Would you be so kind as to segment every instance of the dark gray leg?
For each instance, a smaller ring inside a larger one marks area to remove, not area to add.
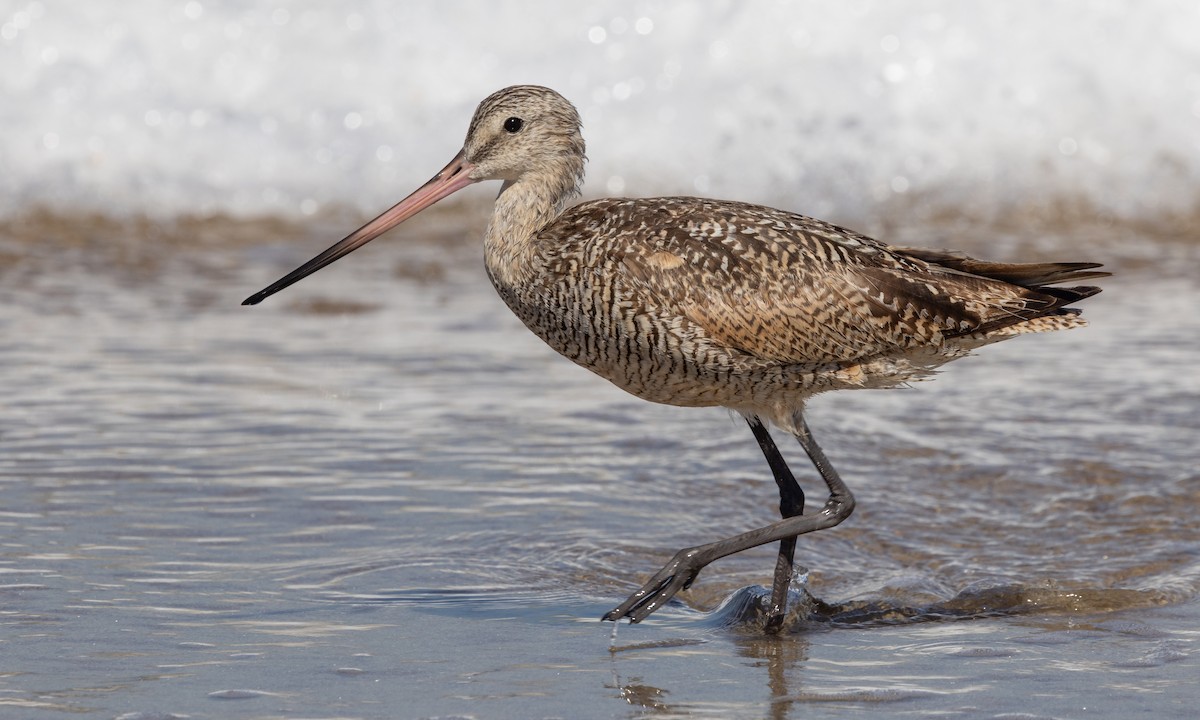
[[[830,494],[820,511],[813,515],[786,518],[767,526],[715,542],[681,550],[656,574],[622,604],[602,617],[602,620],[617,620],[627,617],[633,623],[639,622],[663,605],[680,590],[690,586],[702,568],[716,560],[750,548],[811,532],[836,526],[848,517],[854,509],[854,498],[813,438],[802,415],[797,413],[795,423],[797,427],[796,438],[807,453],[828,487]]]
[[[780,516],[785,519],[803,514],[804,494],[777,448],[764,424],[756,417],[747,417],[747,421],[772,471],[780,493]],[[786,615],[787,594],[794,572],[794,556],[796,537],[781,539],[772,586],[772,593],[765,630],[769,634],[775,634],[780,630]]]

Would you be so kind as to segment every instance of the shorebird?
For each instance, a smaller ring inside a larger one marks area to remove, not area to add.
[[[556,91],[536,86],[512,86],[488,96],[474,112],[462,150],[434,177],[397,204],[242,304],[255,304],[360,247],[452,193],[479,181],[503,181],[483,241],[487,274],[502,299],[527,327],[559,353],[642,399],[678,406],[724,406],[744,416],[769,464],[780,493],[781,520],[732,537],[684,549],[602,620],[639,622],[691,584],[709,562],[777,540],[780,544],[765,629],[777,633],[784,619],[797,535],[836,526],[852,514],[855,499],[811,434],[803,414],[806,400],[819,392],[847,388],[886,388],[914,381],[981,346],[1023,334],[1081,327],[1087,323],[1068,305],[1100,292],[1095,286],[1055,287],[1058,283],[1108,276],[1096,263],[996,263],[973,259],[960,253],[893,246],[816,219],[763,206],[690,197],[596,200],[573,205],[584,176],[585,148],[578,110]],[[803,515],[805,496],[768,431],[768,423],[796,437],[829,490],[818,512]]]

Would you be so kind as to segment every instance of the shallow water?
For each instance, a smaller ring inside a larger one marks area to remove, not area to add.
[[[457,237],[479,232],[476,212],[466,226],[429,223],[373,245],[254,309],[237,303],[340,236],[354,221],[332,217],[307,229],[269,221],[184,221],[170,225],[39,215],[0,227],[0,386],[5,387],[0,435],[0,628],[0,717],[242,718],[843,717],[877,712],[925,717],[1193,717],[1200,638],[1200,542],[1197,432],[1200,428],[1200,299],[1195,246],[1179,240],[1061,231],[1031,245],[1003,237],[987,248],[946,239],[946,228],[914,228],[909,234],[993,257],[1042,255],[1104,260],[1120,273],[1084,306],[1092,328],[994,345],[908,391],[837,394],[813,400],[809,423],[860,501],[854,517],[838,529],[801,538],[796,556],[812,570],[796,596],[813,597],[782,637],[764,637],[754,623],[775,550],[762,548],[714,563],[673,606],[616,633],[597,620],[678,549],[765,524],[777,513],[775,487],[745,425],[722,411],[649,406],[555,356],[508,314],[482,276],[475,246]],[[820,494],[802,452],[778,439],[814,503]]]

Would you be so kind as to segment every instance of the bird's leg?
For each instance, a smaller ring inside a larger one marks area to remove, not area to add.
[[[794,418],[795,436],[807,453],[828,487],[830,494],[820,511],[812,515],[799,515],[781,520],[767,526],[711,543],[681,550],[657,573],[623,603],[602,617],[602,620],[617,620],[628,617],[631,622],[639,622],[664,604],[679,591],[690,586],[702,568],[716,560],[750,548],[838,525],[850,515],[854,508],[853,496],[814,440],[801,414],[797,413]]]
[[[780,493],[780,516],[785,519],[802,514],[805,496],[772,439],[766,427],[759,418],[751,416],[746,419],[771,469]],[[780,630],[786,615],[788,592],[794,572],[794,554],[796,543],[795,536],[781,540],[777,559],[767,620],[764,629],[768,634],[775,634]]]

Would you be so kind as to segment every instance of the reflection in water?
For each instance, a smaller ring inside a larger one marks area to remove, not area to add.
[[[755,633],[737,635],[735,641],[740,655],[756,661],[754,666],[765,668],[770,696],[768,717],[772,720],[784,720],[790,717],[795,698],[803,690],[800,686],[803,675],[799,668],[807,660],[809,645],[808,640],[802,636],[772,636]]]
[[[666,692],[660,688],[644,684],[641,677],[634,676],[623,682],[620,677],[614,662],[611,681],[605,687],[616,691],[622,699],[631,705],[653,713],[668,715],[679,714],[679,710],[666,701]]]

